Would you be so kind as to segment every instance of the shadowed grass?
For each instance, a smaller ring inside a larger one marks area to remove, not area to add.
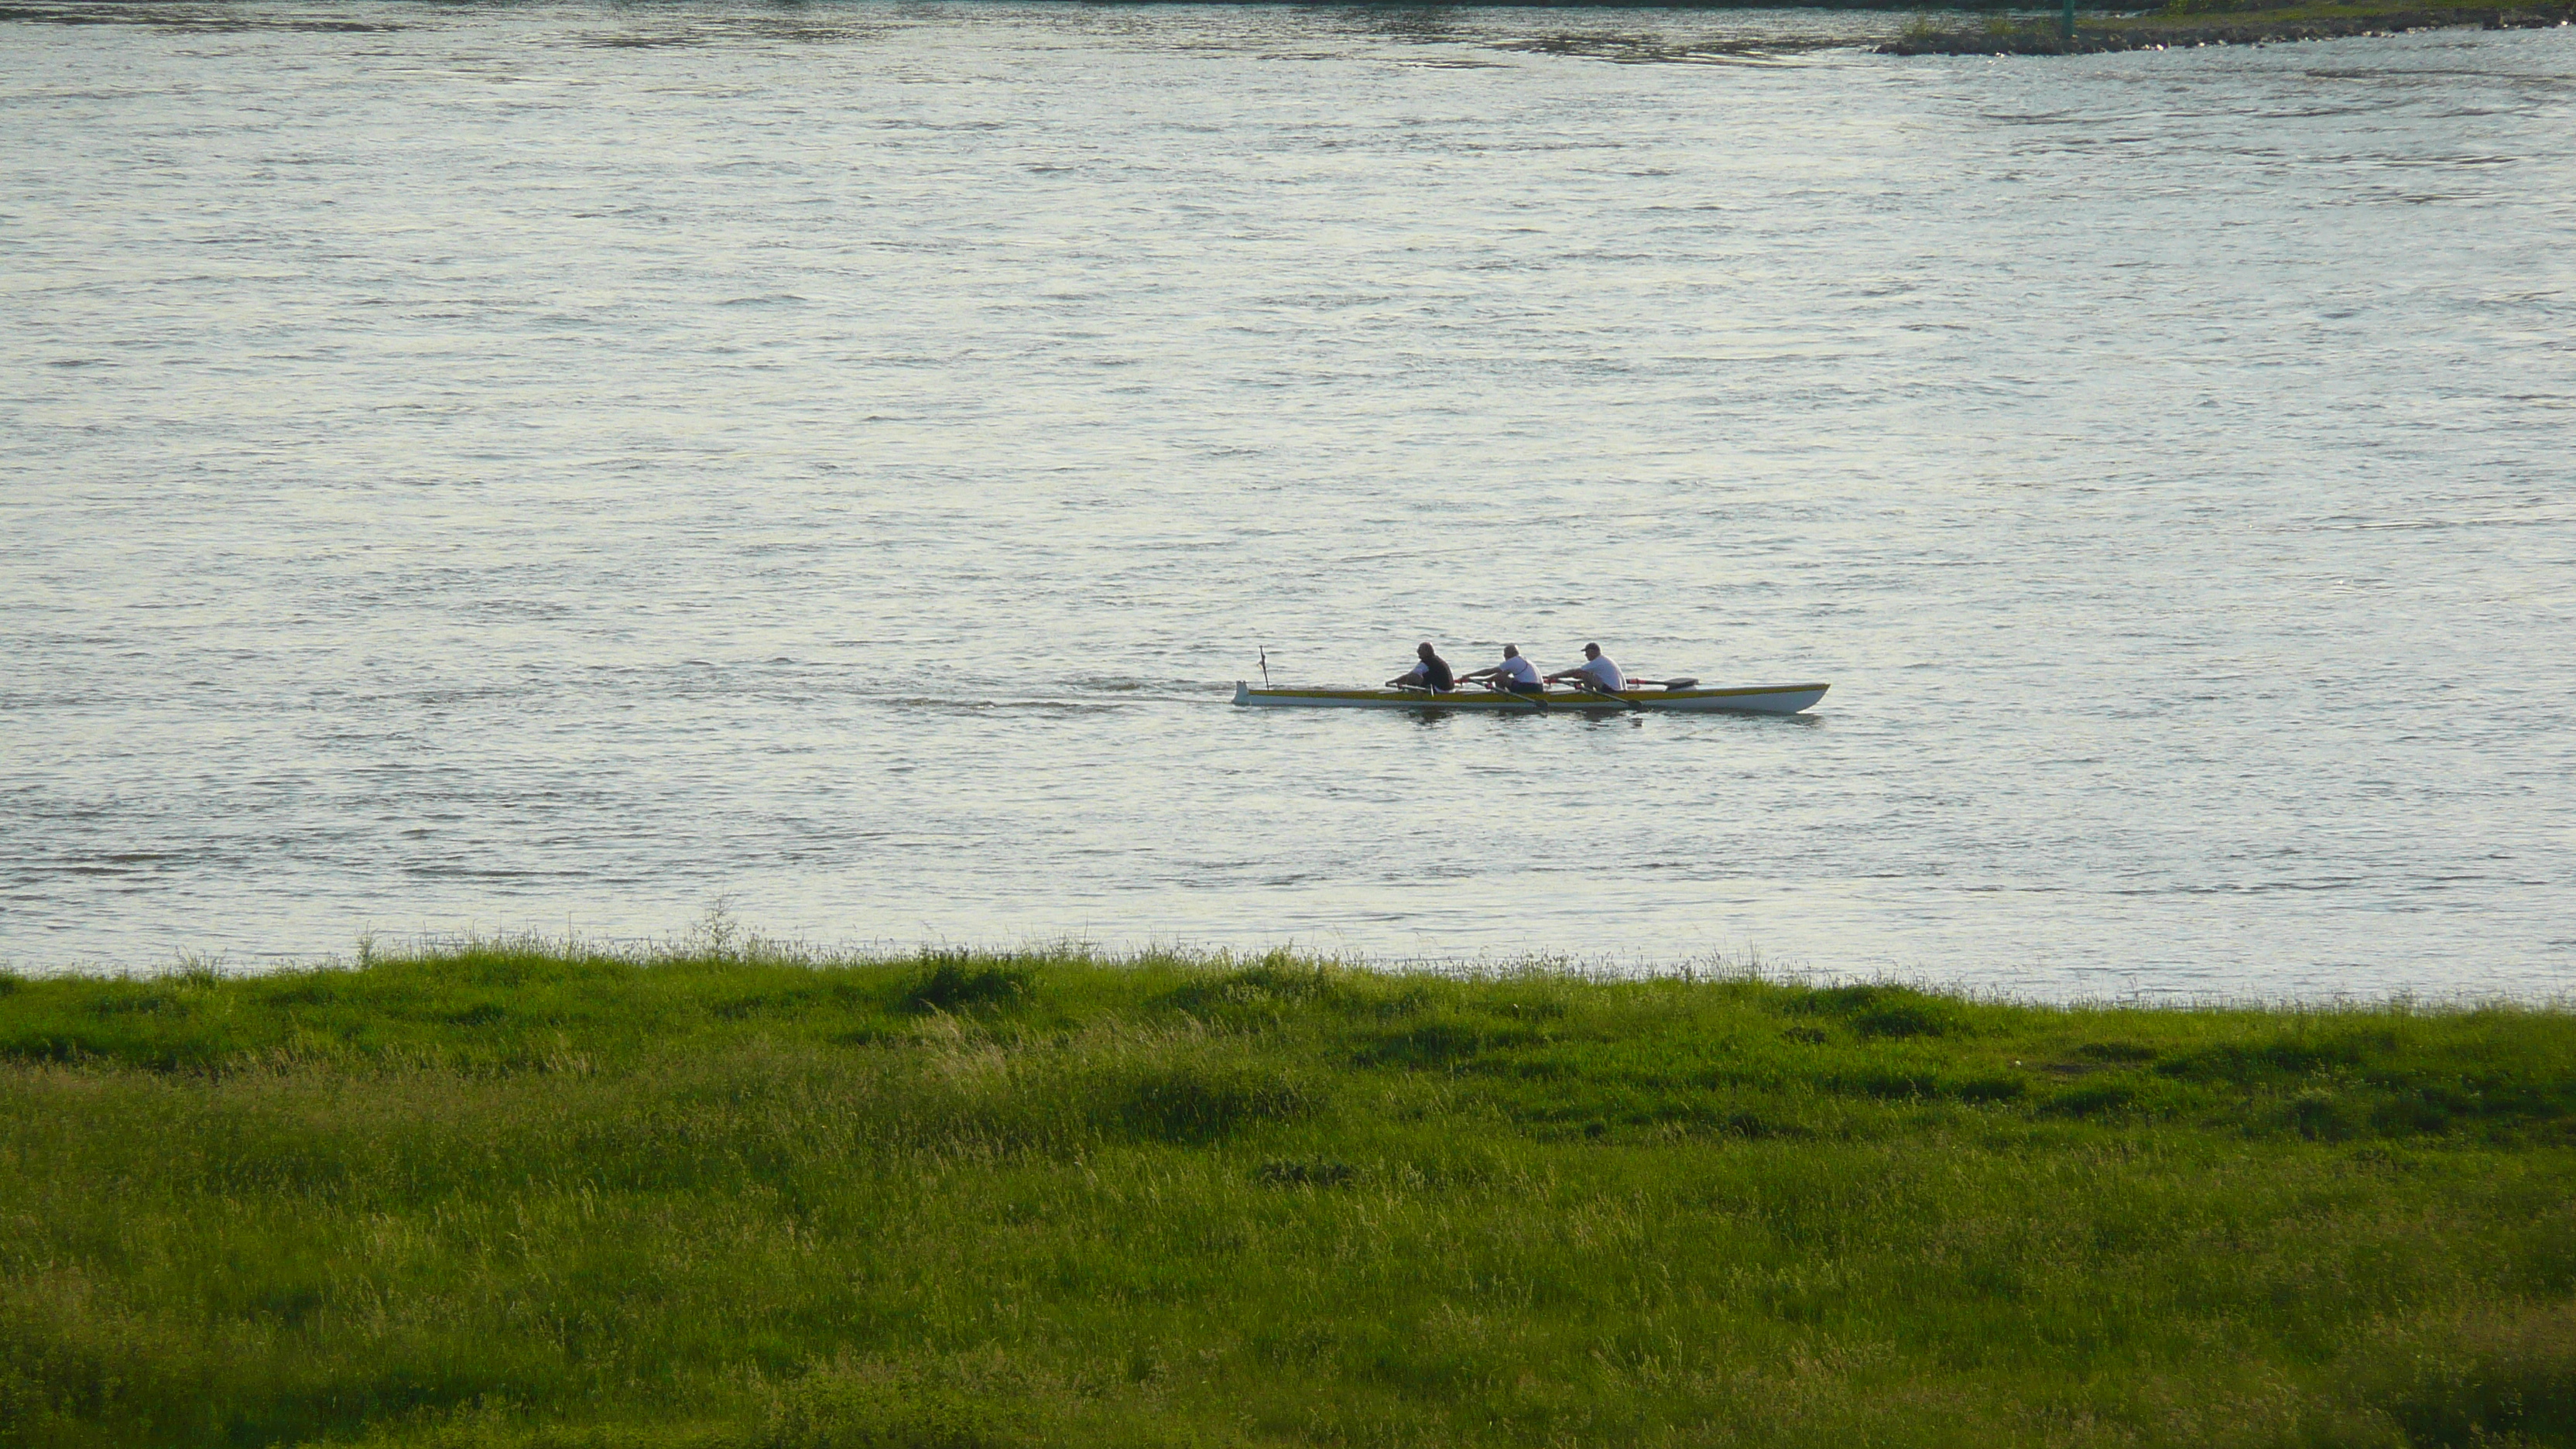
[[[1071,952],[819,964],[727,942],[693,958],[498,944],[283,976],[0,979],[0,1443],[764,1446],[1105,1444],[2576,1445],[2576,1018],[2541,1009],[2120,1010],[2023,1007],[1872,985],[1819,989],[1753,979],[1611,982],[1536,971],[1463,979],[1363,972],[1297,958],[1099,962]]]

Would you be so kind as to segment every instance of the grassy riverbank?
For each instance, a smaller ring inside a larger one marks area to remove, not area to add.
[[[821,967],[729,949],[651,961],[499,946],[284,977],[0,980],[0,1442],[17,1445],[237,1444],[919,1446],[1288,1444],[2565,1445],[2576,1436],[2576,1018],[2553,1012],[2062,1010],[1744,980],[1607,983],[1540,974],[1457,981],[1263,963],[963,957]]]
[[[1901,36],[1878,47],[1880,53],[1903,55],[2062,55],[2229,44],[2259,44],[2389,34],[2440,28],[2528,29],[2561,26],[2576,21],[2576,5],[2567,0],[2498,4],[2491,0],[2207,0],[2174,0],[2160,9],[2118,13],[2080,12],[2073,35],[2063,34],[2058,17],[2030,12],[1996,15],[1969,26],[1922,16]]]

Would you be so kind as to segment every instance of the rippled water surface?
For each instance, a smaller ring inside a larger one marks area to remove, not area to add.
[[[0,955],[21,968],[347,951],[363,930],[669,934],[721,899],[747,924],[817,942],[1294,943],[1394,958],[1566,954],[1653,966],[1715,953],[2052,995],[2564,992],[2576,985],[2576,446],[2576,29],[2010,62],[1884,59],[1859,47],[1901,16],[1233,8],[390,6],[13,7],[0,43]],[[1737,683],[1830,679],[1812,718],[1494,718],[1234,709],[1233,679],[1374,682],[1430,637],[1466,667],[1513,640],[1555,668],[1594,638],[1632,668]]]

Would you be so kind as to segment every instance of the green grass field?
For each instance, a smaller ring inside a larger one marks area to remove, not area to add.
[[[2071,1010],[1743,979],[1607,982],[1539,971],[1460,980],[1265,961],[953,956],[835,964],[724,944],[648,959],[506,944],[273,977],[0,979],[0,1443],[771,1446],[1262,1445],[2576,1445],[2576,1016],[2547,1010]]]

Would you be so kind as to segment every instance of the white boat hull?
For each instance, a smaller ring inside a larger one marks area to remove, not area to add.
[[[1830,686],[1820,683],[1724,688],[1694,686],[1680,689],[1631,689],[1613,696],[1555,689],[1537,697],[1471,688],[1435,694],[1425,690],[1255,687],[1238,680],[1235,705],[1265,707],[1433,709],[1505,712],[1617,711],[1632,707],[1653,712],[1797,714],[1821,700]]]

